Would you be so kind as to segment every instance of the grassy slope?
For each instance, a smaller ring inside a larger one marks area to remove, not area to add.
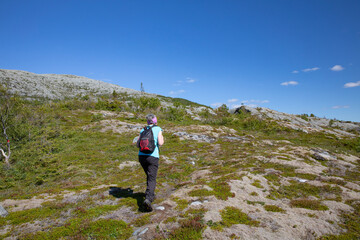
[[[178,101],[175,108],[161,109],[160,103],[154,99],[134,99],[124,95],[104,97],[97,104],[86,98],[49,103],[23,103],[23,108],[37,116],[27,122],[29,137],[13,142],[12,168],[1,167],[0,173],[1,201],[7,199],[28,199],[41,194],[50,194],[56,198],[51,201],[45,201],[40,208],[11,212],[7,218],[0,218],[0,226],[12,226],[11,230],[0,238],[13,235],[25,238],[54,239],[62,237],[80,238],[119,239],[130,237],[134,228],[154,222],[152,214],[142,212],[138,205],[143,199],[144,175],[139,165],[119,170],[118,165],[123,162],[136,160],[137,149],[130,144],[135,133],[126,133],[100,132],[98,127],[93,127],[83,131],[83,127],[107,118],[114,118],[110,116],[95,115],[89,111],[98,110],[109,110],[116,113],[125,111],[134,113],[136,118],[116,117],[117,120],[133,123],[142,123],[143,112],[155,112],[160,120],[159,124],[164,129],[201,123],[185,115],[184,106],[188,102]],[[157,230],[152,236],[159,238],[167,237],[175,239],[185,238],[194,239],[201,238],[202,231],[207,227],[220,230],[238,222],[232,219],[231,211],[222,211],[223,222],[203,222],[203,216],[206,209],[198,210],[188,209],[186,200],[171,197],[168,189],[178,189],[184,186],[208,184],[213,190],[192,191],[190,195],[202,198],[211,195],[223,200],[233,197],[228,184],[229,180],[243,178],[237,173],[241,170],[262,175],[268,168],[277,169],[283,173],[279,176],[267,175],[269,183],[274,186],[268,197],[294,199],[300,192],[302,197],[315,196],[321,200],[322,191],[332,190],[336,196],[336,189],[315,189],[294,183],[292,187],[277,188],[279,178],[291,176],[312,179],[316,176],[297,173],[286,165],[266,163],[259,161],[252,156],[257,155],[269,157],[276,147],[270,145],[260,148],[251,142],[236,147],[230,142],[217,140],[216,144],[220,144],[221,150],[208,154],[214,145],[192,141],[181,141],[165,130],[166,143],[162,149],[161,155],[177,159],[172,163],[163,163],[159,170],[157,192],[159,197],[155,203],[159,203],[169,198],[177,203],[180,217],[162,219],[161,222],[173,222],[175,227],[166,234]],[[341,139],[321,134],[308,134],[283,128],[272,122],[258,120],[246,114],[234,116],[228,115],[225,111],[219,112],[217,117],[210,117],[206,111],[199,114],[204,118],[202,124],[208,124],[214,127],[227,126],[235,129],[239,135],[253,135],[258,142],[263,139],[280,140],[288,140],[300,146],[320,147],[331,152],[352,154],[359,156],[359,139]],[[360,236],[358,214],[344,214],[344,228],[349,230],[349,236]],[[98,218],[124,208],[129,207],[134,214],[130,221],[104,219]],[[87,192],[81,192],[85,189],[91,189],[102,184],[125,189],[129,188],[135,192],[130,195],[108,195],[109,186]],[[190,174],[203,168],[213,172],[212,179],[199,179],[194,182],[190,182]],[[34,223],[35,219],[40,221],[40,226],[47,231],[24,231],[23,223]],[[74,192],[83,197],[72,202],[64,201],[64,190]],[[359,162],[356,171],[348,174],[348,181],[359,181]],[[295,204],[312,208],[321,207],[320,203],[296,202]],[[239,213],[247,224],[259,224],[250,219],[239,210]],[[197,158],[197,166],[189,165],[189,157]],[[359,210],[358,202],[347,202]],[[255,181],[252,185],[262,188],[261,184]],[[328,236],[329,239],[337,238]]]

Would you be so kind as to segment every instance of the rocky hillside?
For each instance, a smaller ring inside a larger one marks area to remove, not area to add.
[[[10,118],[13,128],[9,128],[13,150],[9,168],[4,165],[0,167],[0,239],[197,239],[360,239],[360,140],[356,122],[349,128],[312,117],[290,115],[266,109],[252,109],[247,107],[229,112],[225,107],[214,110],[179,99],[167,99],[163,101],[156,97],[133,97],[126,94],[111,94],[95,98],[78,98],[55,101],[32,102],[15,98],[13,106],[20,106]],[[144,117],[147,112],[155,112],[164,131],[165,143],[161,150],[160,165],[157,180],[156,198],[153,212],[145,212],[142,206],[146,184],[146,177],[137,159],[137,148],[130,143],[145,124]]]
[[[339,137],[343,136],[347,136],[354,137],[360,133],[360,122],[341,121],[332,119],[321,118],[304,114],[300,115],[296,115],[284,113],[269,109],[260,107],[254,108],[247,106],[243,106],[238,108],[232,109],[230,111],[231,113],[248,112],[262,120],[270,119],[275,121],[279,124],[285,127],[293,129],[302,131],[306,133],[313,132],[325,132]]]
[[[91,79],[84,77],[72,75],[52,74],[37,74],[29,72],[17,70],[10,70],[0,69],[0,84],[7,85],[10,90],[15,93],[16,91],[19,95],[31,98],[36,98],[57,99],[70,98],[78,96],[91,95],[89,94],[97,95],[110,94],[114,91],[121,93],[127,93],[131,95],[140,94],[140,92],[132,89],[124,88],[114,84],[106,83],[102,81]]]

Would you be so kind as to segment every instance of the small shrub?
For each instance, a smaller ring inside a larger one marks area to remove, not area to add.
[[[205,225],[202,222],[202,218],[198,216],[189,219],[187,219],[181,222],[180,227],[172,231],[170,235],[170,239],[175,240],[191,239],[193,240],[202,239],[202,233],[204,229]]]
[[[304,208],[314,210],[319,210],[323,211],[328,210],[328,207],[324,205],[321,205],[321,202],[318,200],[298,199],[300,200],[291,200],[290,205],[293,207]]]
[[[309,121],[309,117],[308,119],[309,115],[307,114],[301,114],[300,117],[301,118],[306,121]]]
[[[285,213],[286,211],[283,209],[275,205],[265,205],[264,208],[266,211],[277,212]]]

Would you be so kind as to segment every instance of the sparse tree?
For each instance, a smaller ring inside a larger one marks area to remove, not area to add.
[[[9,137],[7,133],[7,131],[10,126],[9,122],[9,118],[11,117],[13,109],[14,109],[14,103],[11,98],[12,98],[5,87],[0,86],[0,121],[2,133],[1,132],[2,137],[0,139],[0,151],[5,160],[5,164],[9,167],[10,165],[9,158],[10,160],[11,152],[11,146]],[[4,142],[5,139],[5,144]]]

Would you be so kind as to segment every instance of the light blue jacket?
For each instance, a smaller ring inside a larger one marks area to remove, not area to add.
[[[139,154],[137,155],[142,155],[155,157],[159,158],[159,153],[158,138],[159,132],[163,130],[158,126],[154,126],[152,130],[154,137],[155,146],[156,146],[155,150],[150,154],[143,153],[139,151]],[[143,128],[140,132],[140,135],[144,130]],[[146,126],[149,127],[150,127],[154,125],[148,125],[150,126]]]

